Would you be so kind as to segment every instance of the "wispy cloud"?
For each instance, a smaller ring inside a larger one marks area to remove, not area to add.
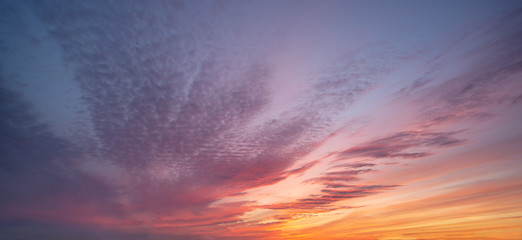
[[[402,132],[396,133],[388,137],[381,138],[363,145],[354,147],[338,153],[340,160],[351,157],[364,157],[376,159],[383,158],[394,158],[411,159],[427,157],[432,154],[425,152],[406,152],[408,149],[424,147],[434,147],[438,148],[443,147],[451,147],[462,143],[465,141],[452,137],[457,133],[429,132],[419,132],[412,131],[408,132]]]

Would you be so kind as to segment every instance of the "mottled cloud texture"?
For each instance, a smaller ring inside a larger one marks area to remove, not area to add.
[[[516,239],[522,213],[520,185],[520,165],[522,76],[522,4],[515,2],[428,2],[277,1],[154,1],[5,1],[0,4],[0,47],[4,53],[0,62],[0,239],[346,239],[357,237],[364,239],[419,237],[425,239],[474,237]],[[424,235],[409,224],[421,218],[413,213],[436,212],[438,203],[442,213],[450,206],[460,210],[453,213],[435,214],[433,222],[421,222],[433,228]],[[490,224],[494,236],[470,225]],[[493,203],[507,206],[499,209],[486,207]],[[447,225],[447,219],[454,219],[454,225]],[[383,224],[370,224],[378,219]]]

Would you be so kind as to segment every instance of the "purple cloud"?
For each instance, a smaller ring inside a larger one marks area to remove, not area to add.
[[[70,71],[77,91],[81,102],[69,104],[79,121],[70,126],[62,126],[39,115],[37,105],[17,83],[19,77],[9,59],[1,62],[0,77],[0,193],[0,224],[9,238],[14,236],[29,239],[35,236],[73,238],[79,236],[113,239],[254,239],[269,236],[271,232],[263,230],[261,226],[274,226],[312,213],[327,212],[350,207],[337,205],[341,201],[368,196],[400,187],[399,183],[366,185],[355,183],[365,175],[377,174],[381,159],[410,160],[429,157],[439,149],[454,147],[467,143],[461,131],[438,129],[441,125],[469,118],[490,116],[490,107],[501,104],[518,104],[520,97],[520,82],[512,76],[521,72],[522,49],[518,43],[521,37],[520,10],[482,28],[459,35],[457,40],[447,40],[448,51],[438,47],[422,53],[424,41],[407,36],[388,42],[357,40],[346,45],[337,43],[351,39],[353,24],[339,31],[308,25],[315,20],[326,27],[328,13],[320,12],[335,3],[296,3],[167,1],[89,1],[36,1],[18,4],[2,2],[0,29],[20,20],[16,26],[7,29],[18,38],[1,35],[0,49],[23,52],[12,47],[19,38],[36,46],[48,43],[60,50],[57,57],[65,67],[56,71]],[[260,206],[253,202],[219,203],[224,197],[246,197],[251,189],[276,184],[292,176],[301,177],[322,163],[322,159],[294,167],[294,164],[322,145],[348,121],[374,104],[353,106],[376,89],[384,88],[411,57],[429,55],[413,81],[406,81],[392,98],[420,103],[420,127],[415,130],[395,129],[393,134],[333,152],[336,159],[327,170],[305,180],[302,184],[321,184],[318,193],[289,202]],[[244,220],[245,213],[259,209],[302,211],[298,214],[276,216],[274,222]],[[275,88],[291,86],[298,88],[301,83],[303,89],[289,106],[278,106]],[[449,78],[438,78],[456,58],[453,54],[472,63],[470,67]],[[40,81],[52,83],[49,78],[39,77],[39,70],[32,69],[30,60],[26,67],[32,78],[26,85]],[[291,55],[317,45],[317,49],[305,57]],[[56,127],[71,128],[70,135],[57,133]],[[249,229],[242,232],[229,231],[228,225]],[[461,51],[456,49],[469,42],[477,42]],[[337,35],[320,39],[322,31]],[[383,37],[377,34],[365,34],[362,38]],[[415,42],[415,46],[403,46],[406,40]],[[31,32],[41,32],[38,38],[29,36]],[[338,50],[325,45],[336,42]],[[303,36],[316,38],[292,41]],[[42,54],[37,52],[26,59]]]

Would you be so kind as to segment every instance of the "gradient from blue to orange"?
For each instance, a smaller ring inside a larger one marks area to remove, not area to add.
[[[522,2],[516,1],[154,1],[3,1],[0,5],[0,122],[0,239],[522,239]]]

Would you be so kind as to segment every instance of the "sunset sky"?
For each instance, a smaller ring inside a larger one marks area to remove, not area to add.
[[[0,222],[0,239],[200,240],[315,239],[323,240],[498,239],[522,240],[522,1],[358,1],[256,0],[126,1],[51,1],[4,0],[0,2]]]

